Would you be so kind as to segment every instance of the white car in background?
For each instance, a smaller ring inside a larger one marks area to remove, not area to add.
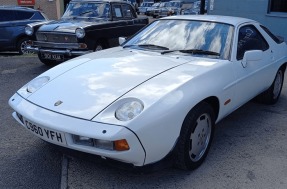
[[[232,17],[194,15],[196,16],[175,16],[163,18],[155,21],[118,47],[92,53],[75,58],[57,66],[43,73],[18,90],[9,101],[10,106],[14,109],[13,117],[25,128],[36,136],[48,142],[68,148],[131,164],[135,166],[143,166],[153,164],[170,157],[178,167],[185,169],[195,169],[203,162],[209,150],[212,140],[216,123],[254,97],[262,103],[273,104],[277,102],[281,92],[287,60],[287,49],[286,44],[275,36],[266,28],[257,22],[249,19]]]

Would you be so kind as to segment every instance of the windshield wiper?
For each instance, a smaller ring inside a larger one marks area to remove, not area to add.
[[[153,48],[165,50],[169,50],[170,49],[166,47],[153,44],[141,44],[137,46],[142,47]]]
[[[89,10],[85,11],[79,14],[79,16],[81,16],[85,14],[95,12],[92,10]]]
[[[130,45],[126,45],[122,47],[125,48],[135,46],[143,48],[148,48],[157,49],[164,50],[168,50],[170,49],[166,47],[153,44],[134,44]]]
[[[220,56],[220,53],[215,52],[211,51],[204,50],[198,49],[185,49],[181,50],[170,50],[161,52],[161,54],[165,54],[178,51],[178,52],[185,53],[196,54],[211,55]]]

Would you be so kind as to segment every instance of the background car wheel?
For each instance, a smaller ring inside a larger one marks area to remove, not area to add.
[[[44,59],[40,56],[42,55],[38,53],[38,57],[41,62],[48,66],[54,66],[58,63],[57,62],[53,60]]]
[[[271,105],[276,103],[279,99],[283,85],[284,79],[284,73],[285,69],[284,68],[280,68],[276,74],[275,78],[271,86],[265,91],[256,97],[255,100],[258,102]]]
[[[94,51],[98,51],[108,48],[108,46],[104,40],[98,40],[100,41],[96,42],[94,49]]]
[[[17,49],[19,53],[19,54],[23,55],[21,54],[33,54],[33,52],[31,52],[24,49],[28,46],[30,46],[29,41],[31,39],[27,38],[22,38],[18,41],[17,45]]]
[[[201,165],[208,153],[213,136],[214,132],[215,119],[214,112],[212,108],[209,104],[205,102],[201,102],[192,109],[185,118],[177,145],[176,158],[175,163],[178,168],[190,170],[195,169]]]

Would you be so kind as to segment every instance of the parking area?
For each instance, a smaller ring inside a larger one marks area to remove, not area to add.
[[[196,171],[185,171],[169,167],[156,171],[144,173],[121,169],[107,164],[97,157],[89,156],[62,151],[32,135],[22,128],[11,116],[12,110],[7,103],[10,97],[23,85],[36,76],[49,69],[39,61],[35,55],[21,56],[14,53],[0,53],[0,84],[1,88],[0,97],[0,125],[1,129],[0,136],[0,188],[117,188],[198,188],[272,188],[283,189],[287,188],[287,165],[286,161],[287,153],[287,79],[285,79],[281,97],[278,103],[271,106],[259,104],[251,101],[227,117],[217,125],[214,140],[206,160]]]

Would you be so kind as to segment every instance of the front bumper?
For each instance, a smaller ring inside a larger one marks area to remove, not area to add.
[[[27,46],[26,49],[28,51],[36,53],[43,53],[58,54],[68,56],[80,56],[94,51],[90,50],[83,48],[80,47],[86,44],[78,43],[56,43],[44,42],[40,42],[34,41],[36,42],[31,42],[32,45],[31,46]]]
[[[35,135],[39,137],[39,136],[26,127],[16,114],[16,112],[21,115],[26,119],[39,126],[43,128],[54,130],[58,131],[64,134],[66,144],[60,144],[47,140],[49,142],[66,147],[72,149],[108,158],[114,159],[121,162],[130,163],[136,166],[143,166],[145,162],[146,153],[143,147],[136,134],[127,128],[119,125],[111,125],[72,117],[54,112],[40,107],[24,99],[16,93],[9,99],[9,104],[15,111],[12,116],[24,127],[28,130]],[[73,135],[83,136],[95,139],[113,141],[117,140],[126,139],[129,145],[130,149],[125,151],[106,150],[98,148],[91,146],[87,146],[75,143],[73,139]]]

